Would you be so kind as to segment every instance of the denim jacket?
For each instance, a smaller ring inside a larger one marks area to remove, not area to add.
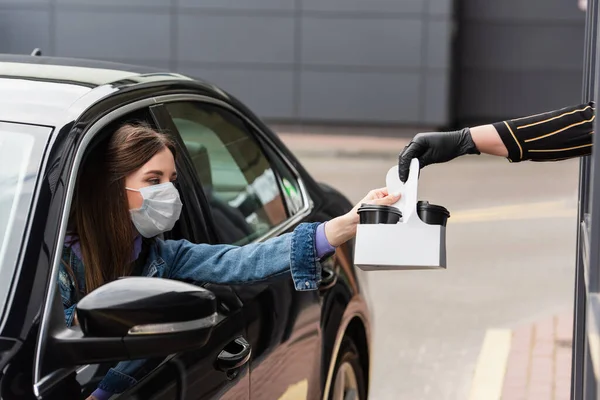
[[[321,265],[316,251],[315,236],[319,223],[302,223],[291,233],[281,235],[261,243],[254,243],[243,246],[223,245],[195,244],[185,240],[166,240],[154,239],[150,246],[142,272],[142,276],[194,281],[200,283],[206,282],[226,284],[256,283],[290,271],[296,290],[316,290],[321,280]],[[58,282],[62,298],[67,326],[72,326],[77,299],[83,295],[85,285],[83,264],[69,247],[65,247],[63,253],[63,261],[72,267],[77,286],[62,263],[59,271]],[[137,383],[148,371],[144,371],[145,360],[123,361],[111,368],[98,387],[103,390],[112,393],[121,393]],[[76,286],[82,292],[76,293]]]

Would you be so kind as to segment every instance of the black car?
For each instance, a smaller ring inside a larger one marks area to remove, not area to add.
[[[240,102],[213,84],[172,73],[114,63],[45,57],[0,55],[0,399],[76,399],[88,397],[111,366],[125,359],[146,359],[146,376],[116,399],[366,399],[370,368],[370,317],[361,281],[353,264],[352,243],[345,244],[324,264],[322,284],[318,291],[296,292],[290,276],[258,284],[233,286],[189,283],[138,277],[126,278],[108,283],[82,299],[78,313],[115,318],[125,315],[120,326],[96,328],[91,320],[84,328],[67,328],[57,285],[57,274],[78,169],[86,162],[97,141],[108,136],[116,124],[131,120],[144,121],[175,140],[181,148],[177,155],[178,185],[184,206],[179,222],[164,238],[189,240],[196,243],[227,243],[243,245],[291,231],[299,222],[325,221],[348,211],[353,206],[337,191],[314,180],[281,141],[267,126]],[[161,331],[122,331],[135,325],[170,327]]]

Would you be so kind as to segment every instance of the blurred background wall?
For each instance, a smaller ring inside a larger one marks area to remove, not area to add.
[[[577,0],[140,0],[0,0],[0,52],[28,54],[38,46],[45,55],[93,58],[160,67],[206,79],[220,86],[245,102],[262,117],[270,121],[339,124],[392,124],[440,127],[490,121],[558,107],[580,101],[585,13],[577,7]]]
[[[460,46],[457,62],[460,75],[454,99],[457,103],[456,117],[459,121],[472,122],[483,122],[544,111],[577,103],[581,100],[585,12],[580,10],[576,0],[462,0],[459,14]]]

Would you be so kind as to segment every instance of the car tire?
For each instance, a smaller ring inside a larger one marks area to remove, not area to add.
[[[362,366],[361,366],[359,353],[357,347],[352,339],[344,336],[336,362],[330,391],[329,400],[367,400],[367,390],[365,376]]]

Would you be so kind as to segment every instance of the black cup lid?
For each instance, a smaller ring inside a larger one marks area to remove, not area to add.
[[[439,205],[435,205],[431,204],[427,201],[419,201],[417,204],[417,208],[418,210],[444,214],[448,216],[450,216],[450,214],[448,210],[444,207]]]
[[[393,213],[402,216],[402,214],[400,210],[392,206],[382,205],[364,204],[364,203],[359,207],[358,212],[365,211],[383,211]]]

